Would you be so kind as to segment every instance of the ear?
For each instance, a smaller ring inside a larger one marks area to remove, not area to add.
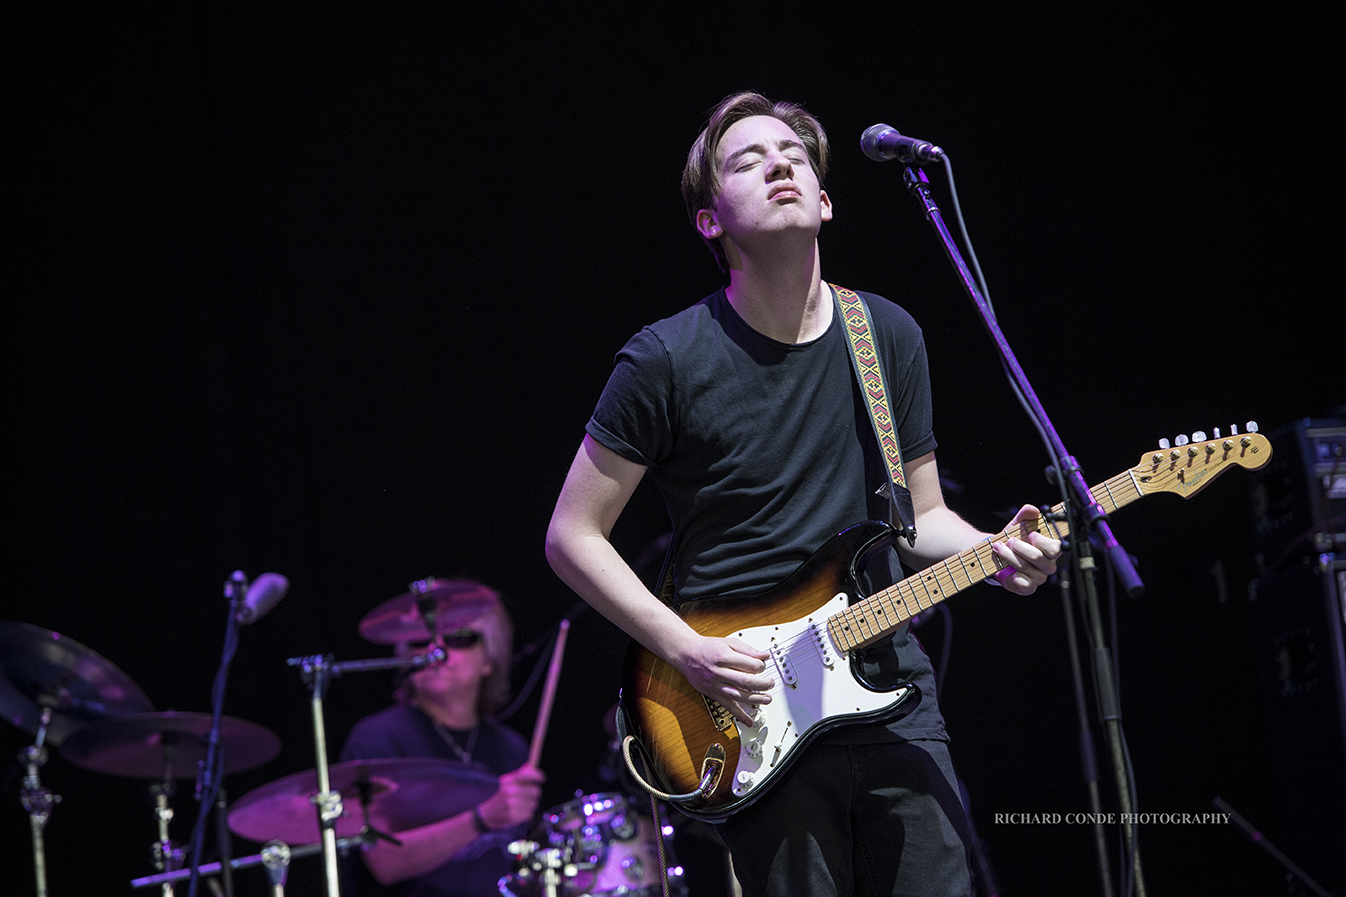
[[[723,231],[718,222],[714,209],[702,209],[697,212],[695,220],[698,232],[706,239],[715,239],[723,235]]]
[[[821,220],[826,222],[832,220],[833,216],[833,210],[830,198],[825,191],[820,191]]]

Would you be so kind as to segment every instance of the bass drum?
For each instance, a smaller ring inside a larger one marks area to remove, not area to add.
[[[638,813],[635,799],[619,793],[587,794],[545,812],[539,829],[533,834],[536,847],[520,857],[515,873],[500,880],[500,892],[507,897],[539,897],[546,893],[545,880],[549,869],[560,878],[557,893],[569,897],[662,897],[662,889],[656,824],[649,816]],[[681,870],[665,840],[665,854],[670,894],[685,895]]]

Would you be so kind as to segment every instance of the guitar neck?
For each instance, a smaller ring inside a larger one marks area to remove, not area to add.
[[[1014,535],[1024,539],[1033,530],[1059,540],[1070,534],[1067,522],[1040,517],[1007,528],[993,537],[901,581],[831,616],[826,624],[839,649],[849,651],[869,645],[891,634],[914,616],[1006,568],[991,546],[995,542],[1004,542]],[[1257,470],[1270,459],[1271,448],[1265,437],[1255,433],[1192,445],[1182,450],[1158,452],[1142,457],[1140,464],[1090,489],[1093,499],[1106,514],[1155,492],[1171,492],[1185,497],[1193,496],[1231,464]],[[1052,508],[1051,518],[1062,517],[1063,503]]]
[[[859,649],[890,635],[917,614],[931,609],[944,600],[989,578],[1007,566],[991,548],[992,542],[1006,542],[1012,534],[1024,539],[1032,530],[1059,539],[1069,534],[1069,526],[1063,521],[1049,521],[1039,517],[1020,526],[1005,529],[998,534],[897,583],[830,617],[827,625],[839,648],[847,651]],[[1139,493],[1113,505],[1119,507],[1141,497]],[[1063,510],[1063,505],[1059,504],[1052,509],[1054,517]],[[1096,502],[1101,487],[1092,490]]]

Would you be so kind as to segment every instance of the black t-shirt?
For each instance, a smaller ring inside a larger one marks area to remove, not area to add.
[[[887,520],[886,500],[874,494],[887,475],[853,373],[850,351],[839,314],[820,338],[803,344],[783,344],[758,333],[738,316],[721,290],[680,313],[643,329],[618,353],[615,368],[586,429],[590,436],[625,459],[646,466],[665,499],[675,530],[674,595],[679,602],[711,597],[755,594],[779,583],[835,533],[865,519]],[[919,327],[903,309],[879,296],[861,293],[868,305],[904,460],[920,457],[935,449],[925,349]],[[946,738],[934,698],[933,676],[928,659],[904,626],[893,638],[888,659],[879,661],[884,671],[920,685],[924,700],[915,712],[892,727],[893,734],[908,738]],[[882,730],[849,728],[831,734],[828,741],[883,740]],[[891,584],[893,578],[883,563],[869,563],[870,592]],[[889,560],[892,572],[900,570],[894,551]]]
[[[496,894],[498,878],[514,870],[514,862],[505,849],[510,841],[522,836],[523,827],[482,834],[458,854],[424,876],[384,888],[378,885],[358,861],[349,865],[360,897],[376,894],[403,895],[410,897],[476,897],[483,894]],[[340,760],[427,757],[460,760],[426,714],[413,706],[397,704],[363,719],[353,727],[341,753]],[[525,740],[511,729],[489,720],[482,720],[472,749],[472,761],[486,766],[497,775],[515,770],[527,759],[528,749]],[[449,730],[460,745],[468,744],[472,733]]]

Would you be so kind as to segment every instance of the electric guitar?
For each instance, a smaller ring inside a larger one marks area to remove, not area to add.
[[[1051,514],[1008,527],[995,536],[859,601],[856,578],[868,554],[891,545],[896,533],[890,525],[870,521],[852,526],[832,538],[778,586],[756,596],[702,600],[679,605],[676,612],[700,635],[737,638],[770,652],[766,670],[775,680],[771,703],[760,705],[752,726],[743,726],[720,704],[702,695],[672,666],[634,641],[626,657],[621,704],[630,743],[638,744],[655,781],[644,785],[695,818],[719,821],[749,805],[778,782],[807,745],[823,732],[843,725],[900,718],[920,702],[919,689],[907,682],[881,691],[864,680],[854,652],[890,635],[915,615],[989,577],[1005,567],[989,544],[1036,531],[1060,540],[1068,535],[1068,524],[1050,519],[1063,511],[1059,504]],[[1138,465],[1091,489],[1093,499],[1108,513],[1158,491],[1192,497],[1231,465],[1257,470],[1268,462],[1273,451],[1265,436],[1250,433],[1146,453]]]

